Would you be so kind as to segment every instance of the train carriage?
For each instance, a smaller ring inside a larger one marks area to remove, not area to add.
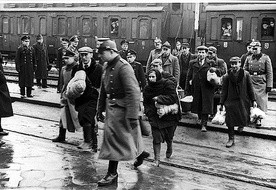
[[[240,56],[247,51],[246,48],[246,44],[250,39],[259,40],[262,45],[262,52],[270,56],[273,65],[274,77],[274,86],[275,88],[276,74],[276,32],[275,28],[276,14],[276,4],[272,3],[260,4],[237,4],[233,3],[229,4],[210,4],[207,5],[205,10],[206,28],[202,28],[205,32],[205,38],[206,44],[215,46],[218,50],[218,56],[227,61],[233,56]],[[202,16],[201,19],[205,19]]]

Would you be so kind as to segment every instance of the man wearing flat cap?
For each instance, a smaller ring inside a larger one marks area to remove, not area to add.
[[[37,84],[37,86],[41,87],[42,84],[42,89],[43,88],[47,88],[47,83],[48,69],[50,65],[49,60],[47,47],[45,43],[44,42],[43,37],[40,33],[36,38],[37,41],[33,46],[37,64],[37,68],[35,72],[35,76]],[[42,83],[41,82],[42,79]]]
[[[253,41],[255,42],[251,42],[250,46],[252,47],[253,54],[247,57],[244,65],[244,69],[248,71],[250,74],[252,79],[256,100],[258,106],[262,111],[267,112],[268,92],[270,92],[273,86],[273,72],[271,60],[269,56],[261,52],[261,43],[258,41]],[[257,119],[259,120],[256,120],[256,126],[258,129],[261,125],[261,119]]]
[[[177,84],[179,84],[180,74],[180,70],[179,61],[177,57],[172,55],[171,52],[171,46],[169,42],[167,40],[162,46],[162,52],[163,52],[161,56],[163,70],[170,73],[171,74],[176,78],[177,82]]]
[[[102,112],[106,111],[106,116],[104,126],[103,142],[99,154],[99,159],[109,160],[109,164],[107,173],[98,183],[99,186],[104,186],[112,184],[116,182],[118,178],[118,174],[117,170],[119,161],[125,161],[132,160],[136,158],[139,159],[139,163],[141,164],[146,156],[144,158],[143,149],[143,144],[140,126],[138,121],[139,117],[139,108],[141,93],[138,82],[135,76],[133,69],[129,63],[119,56],[115,41],[107,40],[101,44],[98,51],[101,58],[106,64],[103,75],[100,95],[98,103],[98,116],[101,118]]]
[[[150,69],[150,66],[153,60],[157,58],[160,58],[162,53],[162,43],[161,39],[160,39],[156,37],[156,39],[154,41],[154,45],[155,49],[151,50],[151,51],[148,58],[146,68],[146,72],[147,74]]]
[[[212,66],[212,63],[206,58],[208,50],[209,49],[205,46],[199,46],[198,48],[197,46],[198,55],[197,59],[191,60],[189,64],[189,67],[187,75],[185,91],[185,94],[192,94],[193,98],[192,106],[191,108],[191,112],[197,114],[199,119],[201,119],[201,129],[202,133],[207,131],[206,127],[207,127],[208,116],[209,114],[213,114],[213,110],[215,86],[208,81],[207,80],[207,73]]]
[[[28,36],[23,36],[21,39],[22,44],[18,47],[18,49],[16,53],[15,63],[16,65],[16,69],[18,73],[21,98],[26,98],[25,93],[27,90],[27,97],[33,97],[31,92],[32,92],[33,81],[34,77],[34,73],[36,69],[37,63],[36,65],[36,60],[34,52],[34,48],[30,45],[30,37]]]
[[[78,43],[79,45],[79,40],[77,35],[73,35],[70,39],[69,38],[70,44],[68,48],[69,50],[75,53],[75,56],[79,58],[79,54],[77,49]]]
[[[187,74],[190,60],[195,59],[196,57],[195,55],[190,52],[190,44],[186,42],[184,42],[182,43],[181,52],[178,57],[179,61],[180,71],[180,75],[179,86],[183,89],[185,89],[186,81]]]
[[[127,56],[129,43],[127,40],[122,40],[120,44],[121,44],[121,48],[123,48],[119,51],[119,55],[124,59],[127,60]]]
[[[133,50],[128,50],[127,57],[127,61],[129,62],[133,69],[137,80],[139,84],[141,90],[142,92],[146,84],[146,80],[142,64],[134,60],[136,60],[136,52]]]
[[[227,149],[234,145],[234,127],[238,125],[238,132],[241,132],[243,130],[243,126],[247,126],[249,123],[250,111],[250,107],[254,106],[254,108],[257,104],[255,101],[255,97],[251,78],[249,73],[241,68],[241,59],[238,57],[232,57],[229,62],[230,62],[230,68],[227,74],[223,76],[221,99],[220,100],[220,110],[222,110],[225,105],[226,112],[226,116],[225,121],[228,128],[228,134],[229,138],[226,144]]]
[[[75,73],[80,70],[84,70],[86,74],[86,81],[85,79],[86,87],[84,93],[79,97],[75,99],[75,108],[78,112],[78,117],[80,124],[83,128],[83,132],[84,142],[78,146],[79,149],[83,149],[84,151],[91,150],[94,152],[97,152],[98,144],[97,137],[98,127],[96,121],[96,115],[97,101],[99,96],[99,92],[103,70],[102,66],[93,59],[93,49],[89,47],[85,46],[78,50],[80,58],[80,63],[74,67],[72,73],[72,77],[74,77]]]

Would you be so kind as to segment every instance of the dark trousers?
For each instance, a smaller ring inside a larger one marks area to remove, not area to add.
[[[91,143],[93,148],[97,148],[97,127],[94,125],[96,124],[86,123],[84,124],[83,125],[83,132],[84,142]]]
[[[38,87],[39,86],[41,86],[41,80],[42,80],[42,87],[46,87],[47,85],[47,79],[41,79],[36,79]]]
[[[198,113],[198,118],[201,119],[201,125],[203,126],[207,126],[208,116],[208,114],[204,114],[200,113],[199,115]]]
[[[120,162],[116,161],[109,161],[108,172],[109,173],[113,174],[117,174],[118,163]]]
[[[229,139],[234,139],[234,132],[235,134],[234,130],[234,126],[226,126],[228,127],[228,131]]]
[[[21,95],[25,95],[25,91],[27,88],[27,96],[30,96],[31,95],[32,87],[20,87],[20,93]]]

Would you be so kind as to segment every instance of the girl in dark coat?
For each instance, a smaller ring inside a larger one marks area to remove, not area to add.
[[[257,106],[254,93],[251,79],[249,73],[241,68],[240,69],[241,63],[241,59],[238,57],[232,57],[230,60],[231,69],[229,71],[223,78],[222,92],[220,102],[221,106],[220,109],[221,111],[224,104],[226,111],[226,116],[225,121],[228,128],[229,141],[227,142],[226,147],[230,147],[234,145],[234,126],[239,126],[238,131],[242,131],[243,126],[247,126],[249,122],[250,118],[250,107],[253,105],[255,108]]]
[[[148,74],[148,84],[145,88],[144,93],[144,101],[145,113],[149,120],[151,126],[153,139],[153,146],[156,164],[158,167],[160,162],[160,156],[161,144],[166,140],[167,146],[166,157],[169,158],[172,154],[172,142],[175,130],[177,126],[179,119],[180,118],[178,114],[169,113],[161,117],[155,105],[156,102],[163,105],[170,105],[178,103],[178,98],[173,82],[170,80],[162,78],[161,73],[156,69],[151,69]]]
[[[0,63],[0,136],[4,135],[8,135],[8,132],[5,132],[2,127],[1,124],[1,118],[4,117],[8,117],[13,116],[13,112],[10,95],[9,92],[5,77],[3,71],[2,63]],[[4,145],[3,141],[0,140],[0,147],[3,143]]]

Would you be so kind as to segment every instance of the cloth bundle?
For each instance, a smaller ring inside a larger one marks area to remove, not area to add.
[[[86,75],[85,71],[81,70],[80,70],[76,72],[75,75],[69,82],[66,89],[66,95],[68,99],[75,99],[79,97],[83,94],[86,87]]]
[[[222,83],[222,77],[218,77],[215,71],[211,68],[207,71],[207,82],[208,80],[211,84],[216,85],[221,85]]]
[[[211,123],[216,124],[223,125],[225,122],[225,116],[226,112],[224,106],[222,111],[219,110],[219,105],[217,108],[217,112],[213,119],[212,119]]]
[[[162,105],[156,102],[155,101],[155,106],[157,109],[157,114],[159,115],[159,119],[160,118],[165,115],[169,113],[176,114],[178,113],[178,104],[174,103],[176,104],[168,105]]]
[[[253,124],[257,119],[263,119],[265,116],[265,112],[264,112],[258,108],[256,107],[251,107],[250,110],[250,120]]]

